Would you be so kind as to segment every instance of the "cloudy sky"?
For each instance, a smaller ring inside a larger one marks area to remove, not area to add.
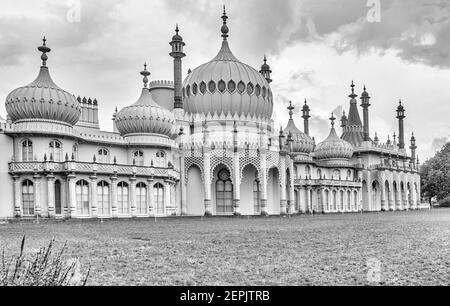
[[[276,122],[285,124],[289,99],[299,106],[306,97],[313,113],[311,130],[317,141],[323,140],[329,132],[329,118],[332,111],[340,113],[348,108],[351,79],[355,81],[359,95],[365,83],[372,98],[371,117],[371,133],[373,138],[375,131],[383,142],[398,129],[394,111],[400,98],[404,101],[407,117],[406,122],[407,140],[414,130],[419,146],[419,154],[422,160],[428,157],[446,141],[450,134],[450,0],[319,0],[131,0],[33,0],[0,0],[0,96],[3,100],[12,89],[29,83],[35,78],[40,64],[39,54],[36,49],[45,33],[52,49],[48,62],[53,78],[58,85],[76,95],[97,98],[100,104],[102,129],[112,130],[111,117],[116,106],[120,108],[136,102],[142,85],[139,73],[145,60],[148,64],[154,79],[172,79],[172,65],[169,42],[173,34],[175,24],[179,23],[182,35],[187,45],[183,73],[213,58],[219,49],[222,5],[226,4],[229,16],[230,45],[235,55],[242,61],[259,68],[266,53],[273,71],[272,87],[275,96],[276,110],[274,116]],[[3,102],[0,108],[0,115],[5,118],[6,114]],[[301,118],[297,115],[297,126],[301,126]]]

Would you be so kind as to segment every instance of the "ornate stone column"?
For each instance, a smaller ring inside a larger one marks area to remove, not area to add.
[[[240,167],[239,154],[238,150],[235,150],[233,157],[233,180],[234,200],[233,198],[234,206],[234,210],[233,212],[235,216],[241,216],[240,199],[241,195],[240,190],[241,180]]]
[[[210,156],[210,152],[206,152],[205,151],[203,161],[204,165],[204,177],[205,199],[205,215],[208,216],[212,216],[213,212],[212,205],[211,184],[211,167]]]
[[[280,190],[280,214],[284,216],[287,212],[287,208],[286,189],[286,163],[285,156],[281,156],[280,159],[281,183]]]
[[[34,188],[35,206],[35,215],[40,216],[41,216],[41,177],[38,173],[33,176],[34,180]]]
[[[15,217],[19,217],[22,216],[21,194],[21,185],[20,178],[18,175],[14,175],[13,177],[14,183],[13,182],[14,190],[14,215]]]
[[[75,182],[76,176],[72,174],[71,174],[66,178],[68,179],[69,191],[69,208],[70,216],[71,218],[75,218],[77,216],[76,190]]]
[[[182,152],[180,155],[180,185],[181,198],[180,205],[181,215],[187,215],[187,191],[186,193],[187,184],[185,166],[185,160],[184,155]]]
[[[265,151],[261,153],[260,158],[260,173],[261,193],[261,215],[266,216],[268,215],[267,198],[267,189],[268,185],[267,172],[267,164],[266,155]]]
[[[153,179],[149,179],[147,180],[148,184],[147,188],[148,202],[149,207],[148,211],[149,215],[155,215],[154,206],[154,189],[153,187],[154,181]]]
[[[47,198],[48,204],[48,213],[50,218],[56,217],[55,216],[55,177],[51,174],[50,173],[47,177],[47,184],[48,200]]]
[[[131,177],[130,180],[130,199],[131,215],[132,217],[136,217],[137,213],[136,196],[136,177]]]
[[[294,166],[294,162],[291,158],[289,161],[289,169],[290,177],[289,184],[290,188],[289,189],[290,193],[289,198],[290,198],[289,207],[289,213],[291,214],[295,213],[295,189],[294,191],[295,185],[295,179]]]
[[[118,180],[117,176],[114,176],[110,178],[111,182],[111,200],[112,214],[113,218],[117,218],[118,216],[118,211],[117,192],[117,180]]]
[[[164,188],[164,215],[167,215],[169,210],[171,201],[170,192],[170,181],[165,181]]]

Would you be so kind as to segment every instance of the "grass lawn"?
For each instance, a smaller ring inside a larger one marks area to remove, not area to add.
[[[78,256],[84,268],[90,264],[92,269],[88,285],[365,285],[378,284],[367,281],[368,261],[378,260],[381,265],[381,285],[450,285],[450,209],[436,209],[431,211],[396,212],[340,215],[256,218],[168,219],[125,221],[109,221],[102,223],[98,221],[33,224],[28,223],[0,225],[0,248],[4,248],[7,255],[17,254],[22,236],[27,235],[26,251],[35,251],[47,244],[52,237],[56,237],[58,249],[64,241],[68,242],[67,256]]]

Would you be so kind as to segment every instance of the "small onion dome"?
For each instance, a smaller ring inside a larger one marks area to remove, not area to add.
[[[57,86],[51,78],[46,62],[49,57],[45,54],[51,52],[50,48],[46,46],[46,40],[44,36],[43,45],[37,49],[43,53],[41,57],[42,61],[42,65],[39,73],[36,79],[28,85],[15,89],[7,96],[5,106],[7,112],[13,122],[30,119],[38,119],[59,121],[71,125],[75,125],[78,121],[81,115],[81,108],[75,96]]]
[[[183,40],[181,36],[179,34],[179,28],[177,23],[175,31],[177,33],[172,37],[172,41],[177,42],[182,42]]]
[[[144,77],[144,86],[140,97],[136,103],[121,110],[117,115],[115,120],[117,128],[121,135],[140,134],[161,134],[170,137],[175,121],[174,115],[167,109],[163,108],[154,101],[147,86],[150,73],[146,69],[146,65],[144,65],[144,69],[141,73]]]
[[[317,159],[344,159],[349,160],[353,155],[353,146],[348,142],[338,137],[338,136],[334,127],[334,121],[335,119],[333,115],[330,119],[332,122],[332,126],[331,131],[327,139],[317,145],[314,152]]]
[[[364,90],[362,94],[361,93],[361,98],[369,98],[369,94],[366,89],[366,86],[364,86]]]
[[[314,147],[314,142],[312,138],[306,134],[300,131],[295,124],[292,117],[294,108],[291,102],[288,108],[290,112],[290,118],[287,126],[284,130],[284,134],[291,135],[292,143],[292,151],[295,153],[302,153],[309,154],[313,151]]]

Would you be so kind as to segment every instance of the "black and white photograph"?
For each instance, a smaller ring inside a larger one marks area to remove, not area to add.
[[[0,287],[142,287],[158,298],[164,294],[156,288],[171,290],[170,301],[177,304],[273,304],[288,287],[382,287],[419,286],[446,287],[450,285],[450,0],[59,0],[0,0]],[[299,295],[299,290],[285,293]]]

